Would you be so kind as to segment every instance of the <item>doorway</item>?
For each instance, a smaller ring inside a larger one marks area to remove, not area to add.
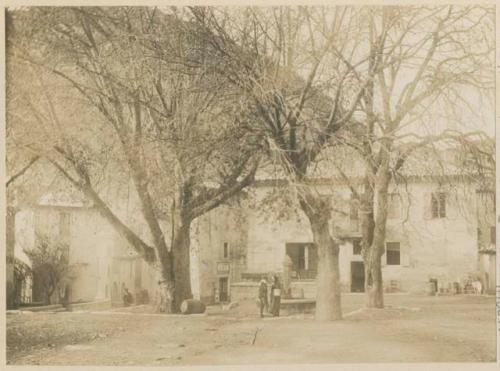
[[[297,279],[315,279],[317,274],[317,251],[316,246],[312,243],[286,243],[286,253],[290,258],[292,262],[292,268],[294,273],[293,277]]]
[[[219,298],[220,302],[227,302],[229,299],[228,277],[220,277],[219,280]]]
[[[364,263],[362,262],[351,262],[351,292],[364,292],[364,284],[365,278]]]

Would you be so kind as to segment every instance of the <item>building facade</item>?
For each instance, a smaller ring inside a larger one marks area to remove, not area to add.
[[[15,218],[16,238],[15,249],[18,255],[22,255],[23,249],[31,249],[37,242],[38,236],[44,236],[53,241],[64,241],[69,249],[69,283],[59,288],[62,292],[68,287],[69,302],[85,302],[107,300],[118,302],[122,302],[122,291],[125,286],[137,297],[142,297],[144,290],[152,293],[155,271],[148,266],[108,224],[99,214],[95,208],[84,205],[60,205],[44,203],[21,209],[17,212]],[[36,277],[33,277],[33,302],[43,302],[45,294]],[[66,292],[55,293],[52,301],[57,302]],[[26,262],[30,259],[24,258]]]
[[[385,290],[417,293],[426,292],[432,279],[440,291],[446,292],[458,282],[463,288],[470,277],[480,277],[485,292],[495,291],[495,248],[496,236],[494,210],[495,198],[493,192],[477,190],[470,182],[444,182],[438,177],[415,177],[402,187],[394,187],[390,190],[386,242],[382,261]],[[291,261],[292,281],[292,295],[298,297],[314,297],[317,266],[317,255],[308,221],[299,209],[272,202],[272,194],[278,192],[281,199],[287,189],[278,189],[270,181],[259,181],[247,191],[245,202],[222,206],[200,217],[193,223],[191,231],[191,279],[193,296],[208,304],[255,297],[255,284],[260,278],[283,273],[285,260]],[[16,254],[36,243],[37,234],[48,234],[68,243],[71,269],[70,300],[76,302],[103,300],[121,302],[123,288],[127,287],[139,302],[145,297],[154,300],[159,277],[157,269],[145,263],[93,206],[83,203],[63,203],[45,200],[33,206],[17,209],[14,222]],[[344,292],[360,292],[364,290],[364,269],[360,245],[359,214],[348,187],[342,184],[326,183],[315,187],[317,191],[330,197],[334,211],[330,227],[340,246],[340,275]],[[147,229],[138,220],[138,211],[121,214],[140,236],[147,241]],[[41,295],[34,279],[33,300],[38,301]],[[168,241],[170,228],[166,219],[162,226]]]
[[[481,279],[483,292],[494,292],[495,282],[495,247],[496,237],[494,208],[495,197],[493,192],[477,190],[473,184],[463,181],[444,182],[441,177],[415,177],[403,187],[394,186],[389,195],[387,230],[385,249],[382,259],[385,292],[425,293],[429,288],[429,282],[433,282],[437,290],[444,293],[453,291],[457,284],[464,290],[470,280]],[[227,267],[232,299],[255,296],[253,282],[269,275],[283,272],[284,263],[288,258],[292,265],[292,296],[315,297],[315,279],[317,271],[317,255],[308,221],[299,210],[284,214],[277,205],[275,210],[268,206],[265,211],[258,207],[242,207],[232,210],[233,217],[224,209],[214,210],[211,216],[211,233],[204,232],[207,251],[212,251],[212,263],[220,261],[227,244],[236,251],[228,254]],[[338,184],[317,186],[318,192],[330,196],[335,210],[331,225],[331,234],[339,239],[340,247],[339,259],[341,281],[344,292],[364,292],[364,268],[360,245],[361,237],[357,211],[348,187]],[[252,191],[256,205],[264,205],[273,189],[268,182],[258,182]],[[205,282],[210,282],[218,288],[226,281],[215,266],[211,266]]]

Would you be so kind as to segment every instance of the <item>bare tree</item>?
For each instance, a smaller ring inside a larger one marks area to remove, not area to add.
[[[403,7],[390,7],[368,8],[366,16],[371,65],[378,65],[377,73],[365,90],[361,102],[365,118],[358,123],[342,138],[341,142],[352,147],[365,163],[362,188],[351,187],[354,197],[359,201],[365,270],[367,301],[368,307],[383,307],[383,286],[380,260],[384,250],[386,230],[389,185],[396,177],[401,176],[405,163],[416,151],[442,143],[459,143],[472,150],[477,140],[486,137],[480,130],[450,129],[451,123],[459,126],[466,112],[459,107],[472,107],[480,95],[490,92],[493,87],[493,29],[492,12],[491,8],[442,6],[425,8]],[[353,66],[361,84],[367,72]]]
[[[310,181],[317,156],[330,145],[332,137],[349,123],[367,86],[377,72],[377,66],[371,65],[369,74],[360,82],[356,79],[354,66],[364,66],[367,70],[369,59],[363,54],[357,9],[348,7],[327,8],[281,7],[267,10],[252,8],[235,10],[207,8],[192,8],[192,14],[197,26],[194,31],[220,62],[215,68],[232,83],[239,88],[248,103],[249,109],[259,117],[249,129],[267,137],[266,148],[270,158],[278,160],[283,174],[296,191],[298,203],[310,222],[314,240],[318,250],[318,264],[316,314],[317,320],[333,320],[342,318],[340,299],[339,254],[338,242],[330,231],[332,202],[329,196],[320,194]]]
[[[167,283],[167,297],[171,298],[169,311],[178,311],[182,300],[192,297],[189,270],[190,226],[193,220],[223,203],[252,182],[257,166],[254,141],[237,128],[246,118],[240,114],[230,91],[213,79],[209,69],[203,67],[204,54],[199,45],[193,45],[176,29],[174,19],[155,8],[35,8],[15,14],[11,26],[11,60],[25,61],[38,71],[48,71],[59,85],[78,93],[80,104],[88,109],[87,121],[77,123],[69,121],[61,122],[58,100],[44,93],[44,112],[32,105],[32,118],[43,126],[49,123],[59,129],[57,140],[46,146],[38,146],[40,154],[46,158],[78,189],[89,198],[101,213],[147,262],[160,265],[163,278]],[[99,194],[97,181],[103,153],[107,149],[113,151],[120,164],[111,173],[123,171],[133,180],[142,215],[151,237],[151,243],[144,240],[113,211],[113,206]],[[160,221],[169,218],[171,226],[170,242],[166,237]],[[182,62],[188,55],[200,62],[194,67]]]

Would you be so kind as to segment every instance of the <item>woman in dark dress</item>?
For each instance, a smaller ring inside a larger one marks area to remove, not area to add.
[[[260,311],[260,317],[263,318],[264,316],[264,308],[267,312],[268,310],[268,298],[267,300],[268,292],[267,283],[265,280],[261,280],[260,282],[258,295]]]
[[[280,308],[281,297],[282,287],[280,282],[279,281],[278,276],[274,275],[276,276],[273,276],[273,280],[271,288],[271,301],[270,299],[271,305],[271,313],[274,317],[279,316]]]

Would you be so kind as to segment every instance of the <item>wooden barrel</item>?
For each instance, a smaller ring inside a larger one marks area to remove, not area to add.
[[[198,300],[190,299],[188,299],[183,301],[180,308],[182,313],[185,314],[195,314],[204,313],[206,308],[205,304]]]

